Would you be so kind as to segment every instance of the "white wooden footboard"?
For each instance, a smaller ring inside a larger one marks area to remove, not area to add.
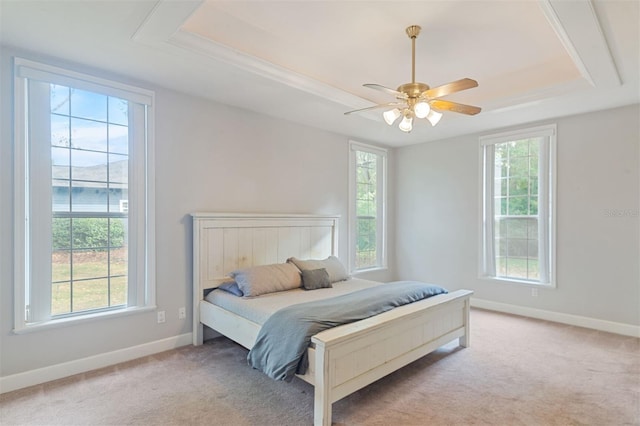
[[[469,310],[472,291],[460,290],[446,295],[441,295],[407,305],[362,321],[322,332],[313,337],[312,341],[315,345],[315,374],[314,383],[315,389],[314,422],[315,426],[331,426],[332,403],[379,379],[409,363],[414,361],[457,338],[462,346],[469,345]]]
[[[425,300],[409,304],[370,318],[324,331],[312,337],[313,348],[308,348],[309,368],[306,374],[297,376],[315,386],[314,421],[315,426],[331,424],[331,409],[333,403],[458,338],[460,346],[466,347],[470,344],[469,314],[471,290],[459,290],[446,294],[434,296]],[[200,305],[200,317],[203,323],[249,349],[253,347],[260,326],[212,304],[203,301]]]

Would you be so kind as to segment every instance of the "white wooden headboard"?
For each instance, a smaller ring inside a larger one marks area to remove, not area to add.
[[[330,255],[338,255],[338,215],[262,214],[200,213],[192,213],[193,221],[193,274],[194,303],[202,299],[204,291],[211,288],[228,279],[227,274],[236,269],[265,264],[282,263],[289,257],[322,259]]]

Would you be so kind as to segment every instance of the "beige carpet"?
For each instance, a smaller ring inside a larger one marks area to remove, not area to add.
[[[334,404],[333,421],[339,425],[640,425],[640,339],[480,310],[472,310],[472,346],[464,350],[450,345],[396,372]],[[224,338],[219,338],[199,347],[188,346],[112,367],[5,394],[0,397],[0,425],[312,425],[313,387],[297,379],[292,383],[277,382],[246,366],[246,350]]]

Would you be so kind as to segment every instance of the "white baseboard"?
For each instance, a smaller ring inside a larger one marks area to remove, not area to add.
[[[179,347],[188,345],[192,343],[192,333],[187,333],[131,347],[50,366],[2,377],[0,377],[0,394],[23,388],[70,376],[128,361]]]
[[[550,311],[514,305],[474,298],[471,298],[471,306],[483,309],[507,313],[550,321],[587,328],[635,337],[640,337],[640,326],[597,319],[569,314]]]
[[[4,393],[101,368],[128,361],[179,347],[188,345],[192,343],[192,332],[132,347],[93,356],[24,372],[0,378],[0,393]],[[640,337],[640,326],[614,322],[569,314],[555,312],[480,299],[472,298],[470,303],[473,307],[551,321],[629,336]]]

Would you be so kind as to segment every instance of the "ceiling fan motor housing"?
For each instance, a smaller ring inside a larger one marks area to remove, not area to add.
[[[422,28],[416,24],[406,28],[406,33],[411,40],[412,48],[412,65],[411,82],[401,85],[395,90],[376,84],[367,84],[363,86],[383,91],[396,97],[397,102],[384,103],[361,109],[345,112],[346,114],[384,107],[394,107],[384,114],[392,113],[389,117],[385,116],[385,120],[390,126],[401,114],[405,117],[399,129],[408,132],[412,130],[411,121],[413,117],[426,118],[434,125],[438,122],[442,114],[436,110],[446,110],[474,116],[480,112],[482,108],[439,99],[446,95],[479,86],[477,81],[467,78],[451,82],[431,89],[429,85],[415,81],[415,45],[416,39]]]
[[[420,97],[423,92],[430,89],[430,86],[426,84],[417,82],[413,82],[411,83],[407,83],[400,86],[397,89],[398,92],[404,93],[410,98],[416,98]]]

